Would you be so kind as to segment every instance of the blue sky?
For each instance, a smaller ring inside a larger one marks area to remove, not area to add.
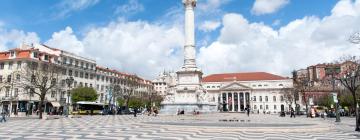
[[[129,2],[128,0],[101,0],[94,5],[78,11],[73,11],[67,14],[63,17],[54,17],[64,9],[60,6],[63,1],[51,0],[33,0],[29,1],[23,0],[2,0],[0,6],[1,11],[0,16],[0,21],[4,22],[7,29],[18,29],[30,32],[36,32],[42,41],[48,40],[54,32],[61,30],[68,26],[70,26],[77,33],[81,32],[85,26],[99,26],[104,25],[119,17],[125,17],[129,20],[143,20],[153,22],[166,15],[168,11],[175,7],[182,7],[180,0],[139,0],[137,1],[143,5],[144,10],[139,12],[127,15],[126,14],[116,13],[116,8]],[[251,10],[254,0],[232,0],[221,6],[221,10],[228,13],[232,12],[236,13],[240,13],[246,17],[249,21],[256,22],[263,22],[266,24],[271,25],[276,20],[280,20],[280,24],[273,27],[277,28],[295,19],[310,15],[322,17],[330,14],[331,8],[336,4],[337,0],[292,0],[287,6],[280,10],[275,14],[263,15],[259,16],[251,14]],[[199,2],[206,2],[206,0],[199,0]],[[223,18],[219,16],[218,19]]]
[[[351,55],[360,53],[357,45],[347,43],[347,37],[353,33],[360,30],[360,0],[198,0],[196,11],[196,30],[197,62],[199,67],[203,69],[205,75],[214,73],[235,72],[263,71],[281,75],[288,76],[292,70],[301,68],[319,63],[331,62],[343,55]],[[29,43],[43,43],[50,46],[70,51],[83,56],[94,58],[100,65],[143,76],[150,79],[155,77],[158,73],[164,70],[176,71],[182,64],[182,48],[184,39],[183,28],[183,6],[180,0],[44,0],[2,0],[0,4],[0,51],[15,47],[22,42]]]

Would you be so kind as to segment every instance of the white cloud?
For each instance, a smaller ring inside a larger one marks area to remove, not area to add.
[[[59,32],[54,33],[51,39],[46,44],[55,47],[74,52],[97,60],[98,64],[118,69],[125,72],[138,74],[147,78],[152,78],[161,71],[165,69],[170,70],[170,69],[177,70],[182,65],[182,48],[184,37],[183,38],[182,28],[174,26],[158,25],[151,24],[143,21],[134,21],[132,22],[124,20],[120,20],[101,27],[95,27],[87,31],[82,39],[78,39],[73,33],[70,27],[67,28]]]
[[[60,10],[57,14],[56,12],[55,18],[62,18],[70,15],[71,12],[83,10],[87,8],[91,7],[97,4],[100,0],[65,0],[56,5],[56,7]]]
[[[136,0],[128,0],[130,1],[126,4],[118,6],[115,11],[115,14],[134,14],[140,12],[144,10],[144,6]]]
[[[344,55],[356,55],[360,54],[359,46],[349,43],[348,38],[353,32],[360,30],[360,10],[358,10],[360,5],[360,0],[355,2],[351,2],[346,6],[346,10],[337,10],[344,8],[340,1],[334,8],[332,14],[324,18],[320,18],[313,16],[295,20],[277,30],[269,26],[262,23],[252,23],[239,14],[227,14],[223,17],[222,24],[221,33],[217,40],[206,47],[202,47],[198,55],[198,62],[206,74],[228,72],[251,71],[265,71],[289,76],[291,71],[295,69],[304,68],[310,65],[327,62],[332,62]]]
[[[52,47],[61,49],[77,54],[83,53],[84,49],[84,47],[81,41],[79,41],[77,37],[73,34],[73,31],[71,27],[66,27],[65,30],[53,33],[52,38],[49,40],[45,42],[45,44]]]
[[[199,30],[206,32],[210,32],[217,29],[219,26],[220,28],[221,22],[217,21],[206,21],[204,22],[199,26]]]
[[[287,4],[288,4],[290,0],[256,0],[251,10],[252,14],[259,15],[269,14],[277,12],[278,10],[282,8]]]
[[[36,33],[32,32],[25,32],[21,30],[17,30],[15,29],[11,30],[7,30],[0,27],[0,51],[5,51],[12,48],[19,46],[22,43],[30,44],[31,43],[38,43],[40,40]]]

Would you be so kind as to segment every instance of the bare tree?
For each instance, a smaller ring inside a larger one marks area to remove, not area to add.
[[[356,126],[355,131],[360,131],[360,123],[359,112],[357,104],[358,102],[357,103],[358,98],[356,92],[357,90],[360,86],[360,61],[357,57],[352,56],[348,57],[342,58],[341,62],[347,62],[348,64],[343,68],[342,75],[339,79],[342,85],[352,94],[353,98],[353,105],[355,105],[356,122]]]
[[[298,100],[301,94],[302,94],[304,98],[303,99],[304,104],[305,102],[306,108],[306,112],[308,112],[308,101],[307,97],[308,98],[305,94],[305,93],[309,87],[308,86],[308,79],[306,77],[302,77],[298,75],[296,71],[294,71],[292,72],[293,78],[293,85],[295,97],[295,103],[296,105],[296,100]],[[297,109],[296,109],[297,111],[299,110]],[[299,113],[298,111],[297,114]]]
[[[27,64],[20,73],[21,80],[17,80],[16,84],[24,88],[31,88],[33,93],[39,96],[39,103],[38,107],[39,113],[39,119],[42,119],[42,115],[43,111],[42,105],[44,104],[45,98],[48,93],[50,93],[49,91],[60,88],[59,79],[63,79],[61,74],[62,68],[59,66],[55,64],[46,62],[28,62]]]
[[[295,93],[293,88],[288,88],[284,87],[286,88],[281,89],[280,94],[281,92],[284,98],[284,100],[286,103],[287,104],[292,107],[292,105],[295,99],[294,93]]]

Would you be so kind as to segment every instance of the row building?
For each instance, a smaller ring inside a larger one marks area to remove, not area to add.
[[[40,44],[30,44],[32,45],[21,44],[19,47],[2,52],[0,52],[0,96],[1,110],[10,113],[10,115],[24,115],[27,113],[35,113],[39,106],[39,96],[33,93],[33,89],[20,85],[18,81],[24,80],[21,74],[30,64],[37,63],[49,63],[54,64],[61,69],[61,73],[56,81],[59,85],[58,88],[52,90],[45,96],[44,112],[62,111],[68,103],[72,104],[70,92],[73,88],[80,87],[90,87],[95,89],[98,95],[97,102],[106,105],[111,104],[116,106],[116,96],[112,93],[112,89],[116,84],[121,93],[134,92],[134,94],[147,94],[153,91],[153,87],[151,82],[133,74],[128,74],[104,67],[98,65],[95,60],[77,55],[67,51],[54,48]]]

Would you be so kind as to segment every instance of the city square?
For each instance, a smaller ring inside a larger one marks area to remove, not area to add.
[[[281,140],[279,139],[312,140],[345,140],[360,139],[360,48],[360,0],[331,0],[324,2],[308,2],[293,0],[250,0],[246,1],[224,0],[177,0],[157,2],[146,0],[103,1],[99,0],[68,0],[45,2],[32,2],[4,0],[0,5],[5,12],[0,12],[0,139],[20,140],[25,139],[162,139],[186,140],[199,139],[207,140],[250,139]]]
[[[333,118],[321,119],[323,118],[307,118],[304,116],[299,116],[295,118],[285,117],[280,117],[276,115],[260,114],[250,114],[250,117],[240,113],[217,113],[213,114],[189,115],[176,115],[156,116],[139,115],[135,117],[128,115],[86,116],[81,116],[81,118],[64,118],[49,120],[28,119],[16,118],[8,120],[8,122],[0,125],[0,139],[94,139],[171,139],[175,140],[194,139],[216,139],[220,140],[241,139],[286,139],[303,140],[307,139],[318,140],[336,140],[345,139],[343,140],[359,139],[360,135],[356,132],[352,131],[354,118],[342,118],[342,123],[335,123]]]

